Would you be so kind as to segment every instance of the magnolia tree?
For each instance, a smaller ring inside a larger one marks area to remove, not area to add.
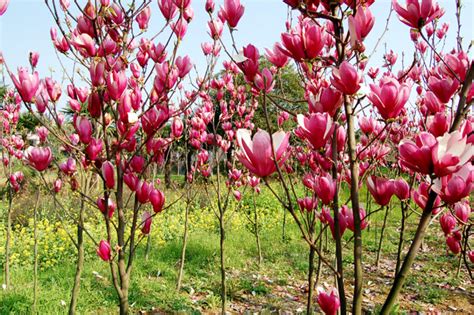
[[[468,257],[472,257],[468,240],[472,223],[469,218],[470,208],[465,199],[471,193],[474,173],[472,162],[474,151],[472,131],[472,116],[468,115],[474,92],[472,85],[474,67],[463,47],[459,27],[457,35],[457,46],[446,52],[442,50],[441,40],[447,35],[448,25],[438,23],[445,11],[434,1],[408,1],[406,5],[393,2],[393,7],[414,44],[415,52],[411,65],[394,72],[397,56],[392,50],[384,56],[385,71],[379,75],[380,68],[365,69],[367,61],[364,40],[371,33],[375,20],[370,10],[373,1],[361,2],[349,1],[339,2],[285,0],[297,18],[286,22],[287,30],[272,50],[267,50],[266,58],[275,66],[270,69],[260,69],[258,51],[253,45],[246,46],[238,57],[229,56],[243,73],[251,94],[260,94],[267,122],[267,131],[257,131],[252,139],[251,127],[235,132],[240,151],[236,156],[249,172],[264,179],[279,201],[291,214],[309,246],[308,301],[308,314],[312,312],[313,264],[315,253],[336,276],[338,293],[319,292],[318,303],[327,314],[334,314],[340,306],[341,314],[347,311],[341,238],[346,229],[353,231],[354,269],[354,288],[351,311],[359,315],[362,311],[363,285],[363,244],[362,231],[367,227],[369,215],[360,203],[360,186],[365,183],[375,202],[386,210],[393,195],[398,196],[404,225],[407,209],[411,209],[411,199],[421,209],[416,232],[406,255],[402,260],[404,226],[401,233],[396,271],[392,287],[382,308],[383,315],[389,313],[402,287],[421,244],[429,223],[441,213],[440,221],[448,247],[454,254],[462,253],[469,272]],[[308,108],[303,115],[284,108],[277,95],[272,95],[274,81],[280,68],[286,64],[288,58],[295,62],[305,88]],[[332,267],[316,246],[323,229],[315,230],[317,219],[329,226],[336,244],[336,268]],[[278,131],[267,111],[268,106],[275,106],[296,120],[297,126],[293,131],[296,142],[288,141],[290,132]],[[276,172],[283,194],[272,189],[268,177]],[[350,192],[350,203],[346,204],[338,197],[345,186]],[[297,164],[302,169],[301,178],[293,174]],[[306,187],[304,196],[295,187],[298,183]],[[238,8],[238,1],[231,1]]]
[[[2,96],[0,112],[1,114],[0,119],[2,123],[0,127],[0,140],[2,149],[2,156],[3,172],[4,176],[7,180],[7,188],[8,204],[6,224],[5,247],[4,278],[5,289],[9,289],[10,285],[10,254],[11,244],[12,208],[14,195],[19,191],[24,180],[24,174],[20,171],[14,171],[13,166],[15,160],[21,160],[23,156],[24,141],[20,136],[16,134],[16,128],[19,120],[20,104],[21,100],[11,89]],[[0,7],[0,13],[5,10]]]
[[[35,115],[51,136],[61,143],[63,155],[53,156],[51,148],[45,145],[28,148],[26,157],[29,164],[39,172],[43,172],[58,165],[61,177],[69,179],[72,190],[78,190],[79,182],[74,175],[78,163],[84,173],[96,174],[102,183],[102,195],[95,201],[91,194],[83,197],[103,213],[104,239],[97,241],[97,253],[101,259],[109,263],[112,280],[120,303],[120,311],[123,315],[129,311],[128,295],[133,262],[137,245],[150,231],[153,216],[164,210],[165,195],[150,178],[150,166],[164,162],[164,153],[173,141],[181,136],[183,131],[180,115],[190,107],[206,79],[202,78],[195,84],[195,91],[184,92],[182,82],[193,67],[189,56],[178,56],[178,49],[186,33],[188,24],[194,15],[189,1],[159,1],[159,8],[164,18],[161,31],[147,32],[151,11],[151,0],[127,5],[120,2],[102,1],[81,5],[67,1],[44,1],[58,27],[51,28],[51,38],[56,50],[67,59],[82,67],[79,80],[77,74],[66,72],[70,82],[65,88],[51,78],[41,79],[38,71],[19,68],[17,74],[7,68],[11,78],[26,109]],[[67,108],[74,114],[71,121],[65,120],[58,107],[63,91],[67,92]],[[168,122],[172,122],[171,133],[161,130]],[[54,184],[57,191],[61,188],[63,180],[57,179]],[[143,210],[146,204],[151,204],[154,214]],[[84,230],[83,221],[79,220],[79,227]],[[62,156],[66,156],[66,161],[61,164]]]
[[[373,213],[385,210],[377,258],[378,262],[389,211],[401,211],[400,234],[393,284],[380,312],[388,314],[396,301],[430,223],[439,219],[449,250],[463,260],[470,275],[474,256],[469,244],[472,222],[468,199],[473,187],[474,171],[472,164],[474,152],[473,119],[469,113],[474,94],[472,84],[474,69],[460,34],[460,5],[458,1],[456,45],[445,50],[444,38],[450,34],[448,25],[440,23],[445,11],[433,0],[393,2],[392,6],[416,51],[409,66],[401,65],[394,50],[387,51],[380,67],[365,68],[368,62],[364,40],[371,34],[375,20],[370,8],[374,1],[352,1],[284,0],[291,13],[280,41],[262,55],[253,43],[239,49],[234,40],[235,31],[245,10],[239,0],[226,0],[217,11],[213,0],[207,0],[204,7],[209,14],[208,28],[210,39],[200,46],[207,60],[207,72],[191,81],[189,92],[185,90],[183,82],[192,69],[191,58],[177,55],[193,13],[190,0],[158,0],[158,7],[163,20],[162,30],[154,31],[148,26],[154,5],[151,1],[89,1],[85,4],[45,0],[57,27],[51,29],[51,39],[56,50],[82,70],[67,73],[69,84],[63,87],[51,78],[42,78],[36,70],[37,56],[31,55],[31,68],[7,69],[22,103],[44,126],[36,132],[40,138],[53,138],[61,143],[61,154],[53,155],[48,141],[42,140],[38,146],[27,148],[25,156],[30,166],[42,173],[50,169],[59,171],[52,188],[58,192],[67,180],[72,190],[79,191],[83,201],[94,205],[103,215],[103,240],[96,240],[98,256],[108,263],[122,314],[129,312],[128,294],[133,263],[137,246],[150,231],[153,216],[164,210],[165,196],[150,176],[150,167],[162,164],[172,143],[181,137],[187,159],[187,186],[200,177],[204,178],[203,194],[216,201],[215,213],[219,221],[222,313],[226,310],[225,228],[232,199],[239,202],[246,187],[257,190],[264,183],[293,219],[308,247],[308,289],[307,314],[313,313],[315,300],[326,314],[362,313],[364,274],[363,235]],[[275,92],[282,68],[290,63],[296,67],[301,85],[305,90],[303,111],[287,105],[302,100],[289,100]],[[315,271],[315,259],[335,276],[334,290],[317,289],[317,298],[313,297],[319,273]],[[97,200],[77,179],[79,173],[100,177],[101,194]],[[354,267],[343,263],[344,233],[352,233]],[[417,229],[405,255],[406,221],[409,215],[417,216]],[[324,232],[329,230],[335,242],[335,256],[331,257],[320,249]],[[263,109],[266,130],[256,130],[253,121],[256,109]],[[69,121],[60,112],[59,103],[66,98],[72,117]],[[224,56],[223,71],[213,74],[219,56]],[[180,288],[186,246],[184,243],[178,284]],[[366,203],[361,202],[360,188],[367,186]],[[231,42],[223,41],[225,26],[229,29]],[[84,230],[84,218],[76,219],[79,232]],[[18,99],[6,116],[19,111]],[[0,15],[5,12],[8,1],[0,1]],[[10,135],[1,144],[8,148],[13,140]],[[350,200],[342,200],[343,191],[350,191]],[[194,198],[187,188],[187,205]],[[348,283],[353,284],[353,294],[347,294]],[[348,307],[347,296],[352,296],[352,308]],[[149,203],[155,214],[144,210]]]

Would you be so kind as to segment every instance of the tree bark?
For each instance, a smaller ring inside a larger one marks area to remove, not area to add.
[[[225,250],[224,246],[225,240],[224,217],[224,215],[223,211],[220,211],[219,223],[220,229],[220,260],[221,282],[221,314],[225,314],[226,306],[226,301],[227,291],[226,282],[225,259]]]
[[[313,246],[309,246],[310,251],[309,252],[309,256],[308,277],[308,287],[307,308],[307,312],[306,310],[307,315],[309,315],[313,313],[313,302],[314,280],[314,265],[315,247]]]
[[[350,191],[354,222],[354,289],[352,313],[356,315],[362,314],[362,301],[363,297],[362,292],[363,277],[362,260],[362,246],[361,223],[359,204],[359,164],[357,158],[354,119],[354,115],[352,105],[349,101],[347,96],[345,96],[344,103],[347,120],[347,125],[348,147],[350,163],[351,183],[351,187]]]
[[[177,291],[179,292],[181,288],[182,283],[182,279],[184,272],[184,268],[186,256],[186,252],[188,236],[188,232],[189,212],[190,203],[189,205],[189,200],[188,198],[188,203],[185,208],[185,217],[184,226],[183,239],[183,243],[181,251],[181,255],[180,264],[177,282]]]
[[[81,278],[84,262],[84,239],[83,235],[84,231],[83,232],[84,220],[84,208],[85,204],[84,197],[81,197],[80,205],[79,220],[77,227],[77,257],[76,270],[69,308],[68,314],[72,315],[76,313],[77,302],[79,297]]]
[[[406,210],[406,206],[405,202],[402,202],[401,207],[402,214],[401,223],[401,229],[399,237],[399,241],[397,253],[397,261],[395,271],[395,278],[398,273],[400,269],[402,250],[403,252],[404,234],[405,230]]]
[[[380,254],[382,246],[383,241],[384,233],[386,227],[386,223],[389,211],[389,207],[387,204],[385,211],[386,209],[385,213],[382,227],[380,237],[377,253],[376,258],[376,262],[375,264],[377,268],[379,265]]]
[[[255,192],[253,195],[254,216],[254,232],[256,240],[257,251],[258,257],[258,266],[260,267],[263,261],[263,257],[261,247],[260,237],[259,228],[258,214],[255,197]]]
[[[340,302],[341,314],[345,315],[347,311],[346,312],[347,304],[345,295],[344,280],[344,276],[342,254],[342,245],[340,232],[339,225],[339,201],[338,197],[339,191],[338,177],[337,162],[337,123],[334,128],[333,134],[332,147],[332,158],[333,162],[332,167],[332,176],[333,180],[336,184],[336,191],[334,195],[333,202],[334,232],[334,237],[336,245],[336,263],[337,273],[336,277],[339,296]],[[327,229],[326,231],[326,237],[327,235]]]
[[[36,202],[34,210],[34,263],[33,296],[33,313],[37,314],[37,305],[38,285],[38,244],[37,221],[37,214],[40,197],[40,189],[41,188],[37,187],[37,191]]]
[[[10,248],[11,248],[12,216],[13,195],[11,186],[9,184],[8,191],[8,205],[6,225],[6,230],[5,253],[5,264],[4,268],[5,282],[6,290],[10,289]]]
[[[172,162],[171,151],[169,148],[167,151],[165,165],[165,170],[164,168],[165,174],[164,172],[165,186],[166,188],[170,188],[171,186],[171,180]]]

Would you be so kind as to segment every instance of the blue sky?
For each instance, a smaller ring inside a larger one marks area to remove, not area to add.
[[[41,77],[49,76],[52,69],[56,72],[52,75],[57,79],[61,79],[61,68],[51,43],[49,30],[53,25],[53,21],[43,0],[11,0],[8,10],[0,19],[0,48],[10,68],[28,65],[28,54],[30,50],[38,51],[41,55],[38,69]],[[239,48],[249,43],[255,44],[263,54],[263,47],[272,47],[275,42],[279,40],[281,32],[285,30],[285,22],[288,11],[287,6],[283,4],[281,0],[240,0],[246,7],[244,16],[239,24],[236,39]],[[208,17],[204,9],[204,0],[193,0],[192,5],[195,12],[195,18],[190,25],[185,39],[180,51],[180,55],[190,55],[200,71],[204,71],[205,59],[201,52],[201,42],[210,40],[207,34],[207,25]],[[412,56],[413,46],[409,38],[409,28],[398,22],[395,12],[391,18],[389,28],[372,60],[370,65],[380,65],[385,43],[389,49],[394,49],[399,55],[399,61],[404,51],[408,59]],[[383,31],[390,8],[390,0],[377,0],[370,8],[376,17],[375,27],[365,42],[368,54]],[[464,8],[462,18],[464,42],[464,48],[473,38],[473,0],[463,1]],[[448,22],[450,26],[450,37],[446,43],[446,48],[454,47],[454,31],[456,27],[455,21],[454,0],[438,2],[444,7],[446,12],[441,22]],[[148,29],[159,30],[163,25],[163,19],[157,5],[157,1],[152,1],[152,8],[153,15]],[[227,36],[223,38],[225,42],[230,43]],[[409,65],[411,59],[404,62]],[[66,63],[66,68],[71,64]],[[223,3],[217,0],[217,4]]]

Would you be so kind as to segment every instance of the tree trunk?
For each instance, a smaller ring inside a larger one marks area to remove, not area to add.
[[[38,243],[37,222],[37,215],[40,196],[39,186],[38,188],[37,186],[37,191],[36,202],[34,210],[34,277],[33,282],[34,280],[33,287],[33,313],[36,314],[37,312],[37,306],[38,284]]]
[[[356,315],[362,314],[362,301],[363,297],[362,286],[363,280],[362,257],[362,246],[361,223],[359,204],[359,164],[357,159],[356,144],[353,108],[347,96],[345,96],[344,103],[347,120],[347,127],[348,147],[350,163],[351,184],[350,190],[351,202],[353,211],[354,225],[354,289],[352,313]]]
[[[260,237],[259,230],[258,213],[256,205],[255,194],[254,192],[253,196],[254,216],[254,232],[256,240],[257,251],[258,255],[258,266],[260,267],[263,261],[263,257],[261,247]]]
[[[186,183],[187,181],[188,174],[191,173],[192,163],[192,150],[188,150],[186,153],[186,160],[185,165],[186,169],[184,173],[184,181],[182,182]]]
[[[4,265],[5,285],[7,290],[10,289],[10,256],[11,240],[11,236],[12,228],[11,230],[12,222],[12,213],[13,195],[11,186],[9,184],[8,191],[8,205],[6,225],[6,230],[5,253],[5,267]]]
[[[177,291],[179,292],[181,288],[185,262],[186,256],[186,252],[188,236],[188,232],[189,212],[190,202],[188,198],[188,204],[186,205],[185,212],[184,232],[183,235],[183,243],[181,253],[179,272],[177,282]]]
[[[399,242],[397,252],[397,261],[395,271],[395,278],[398,273],[400,269],[402,250],[403,252],[404,234],[405,230],[406,210],[406,206],[405,202],[402,202],[401,207],[402,214],[401,223],[401,229],[399,237]]]
[[[221,313],[225,315],[226,305],[226,299],[227,293],[226,286],[226,282],[225,259],[225,251],[224,244],[225,238],[224,219],[224,215],[223,211],[220,211],[219,226],[220,224],[220,260],[221,282]]]
[[[389,211],[389,206],[386,206],[386,210],[385,212],[384,219],[381,231],[379,243],[376,258],[376,262],[375,264],[377,268],[379,265],[380,254],[382,246],[384,236],[384,232],[386,227],[386,223]]]
[[[337,161],[337,125],[336,125],[333,132],[332,149],[332,158],[333,162],[332,169],[332,177],[336,185],[336,191],[334,195],[333,201],[334,233],[334,237],[336,245],[336,263],[337,273],[336,277],[337,281],[337,286],[340,300],[341,314],[346,315],[346,310],[347,304],[345,296],[344,279],[343,262],[342,255],[342,245],[340,232],[339,225],[339,202],[338,198],[339,190],[338,178]],[[327,231],[326,229],[326,249],[327,247]]]
[[[124,291],[124,295],[120,300],[120,315],[124,315],[129,314],[129,310],[128,293],[128,288],[125,294],[125,292]]]
[[[285,209],[283,209],[283,214],[282,231],[282,241],[285,242],[286,238],[286,226],[287,214],[287,210]]]
[[[169,148],[167,151],[165,165],[164,172],[165,186],[166,188],[170,188],[171,186],[171,178],[172,164],[171,151]]]
[[[145,260],[147,261],[149,258],[149,254],[151,246],[151,236],[149,233],[147,236],[147,240],[145,252]]]
[[[69,315],[75,314],[80,290],[81,275],[83,270],[84,260],[84,239],[83,235],[84,217],[84,208],[85,204],[84,197],[81,197],[80,205],[79,220],[77,227],[77,257],[76,270],[73,287],[71,295],[71,299],[69,307]]]
[[[313,313],[313,301],[314,281],[314,263],[315,249],[313,246],[309,246],[310,249],[309,254],[308,278],[308,287],[307,308],[307,315],[309,315]]]

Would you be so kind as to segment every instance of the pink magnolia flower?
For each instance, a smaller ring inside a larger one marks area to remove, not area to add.
[[[92,139],[92,124],[86,117],[80,116],[75,116],[74,119],[74,126],[77,133],[81,142],[85,144],[89,144]]]
[[[178,7],[176,5],[173,0],[158,0],[158,4],[161,12],[166,20],[169,21],[175,17],[178,11]]]
[[[209,33],[212,38],[212,39],[217,40],[220,38],[223,32],[223,22],[218,18],[210,21],[208,21],[208,27],[210,32]]]
[[[107,89],[109,97],[114,100],[119,100],[122,95],[124,92],[127,86],[127,77],[125,72],[123,71],[115,72],[117,71],[110,71],[106,78],[107,88]]]
[[[178,75],[180,78],[184,78],[190,71],[191,70],[193,65],[190,57],[188,56],[183,57],[179,56],[178,58],[177,56],[175,63],[177,67],[178,71]]]
[[[153,207],[154,212],[157,213],[162,211],[165,203],[165,197],[164,193],[160,190],[156,189],[154,189],[150,192],[149,199]]]
[[[33,74],[30,74],[26,68],[21,68],[21,66],[18,70],[18,77],[10,73],[11,78],[15,86],[23,101],[29,103],[33,102],[33,98],[34,98],[40,86],[40,82],[38,72],[35,71]]]
[[[265,55],[269,62],[270,61],[275,67],[279,68],[283,68],[288,62],[288,56],[283,53],[281,45],[278,43],[276,43],[273,48],[273,50],[267,49],[266,48],[266,53]]]
[[[96,203],[99,209],[104,215],[108,215],[109,218],[112,218],[116,207],[115,204],[111,198],[108,198],[107,203],[107,209],[106,206],[106,201],[104,197],[101,197],[97,199]],[[108,208],[108,212],[107,210]]]
[[[237,132],[237,141],[241,150],[237,155],[240,162],[252,173],[260,177],[265,177],[270,175],[276,171],[275,163],[282,165],[289,156],[287,151],[289,144],[289,134],[282,131],[278,131],[271,136],[264,130],[259,130],[251,140],[251,130],[243,129],[239,129]],[[274,161],[274,152],[276,157],[276,161]],[[272,148],[272,138],[273,139],[273,151]]]
[[[327,87],[321,89],[319,94],[316,96],[310,95],[308,99],[309,109],[310,113],[322,112],[326,112],[332,117],[334,116],[338,108],[342,105],[343,99],[342,94],[337,90],[331,87]]]
[[[234,190],[233,193],[233,195],[237,202],[240,202],[242,197],[242,195],[240,191],[238,190]]]
[[[426,122],[427,130],[434,135],[434,136],[439,137],[443,135],[448,131],[450,124],[450,115],[445,113],[446,112],[439,112],[435,114],[435,115],[427,117]]]
[[[426,182],[422,182],[419,186],[418,189],[413,192],[413,199],[418,206],[422,209],[425,209],[429,194],[430,190],[429,191],[430,186]],[[441,200],[439,196],[437,196],[434,203],[433,208],[436,209],[432,212],[436,213],[440,211],[437,209],[441,203]]]
[[[206,0],[205,7],[206,12],[211,13],[213,13],[215,8],[215,4],[214,0]]]
[[[88,34],[87,33],[83,33],[79,35],[77,35],[73,34],[71,41],[71,44],[85,57],[92,57],[96,56],[97,52],[97,48],[96,48],[94,39]]]
[[[444,10],[440,8],[438,4],[432,0],[421,0],[421,6],[419,0],[406,0],[406,7],[400,6],[396,0],[392,0],[393,8],[397,13],[401,22],[415,29],[419,29],[431,21],[440,17],[444,14]]]
[[[447,133],[442,136],[437,138],[437,142],[432,151],[432,158],[434,169],[434,173],[439,177],[448,175],[457,171],[465,164],[473,158],[474,154],[474,145],[467,143],[467,137],[464,136],[457,130],[451,133]]]
[[[353,209],[348,208],[345,204],[342,208],[342,211],[346,219],[347,228],[353,232],[354,232],[355,228],[353,212]],[[360,226],[361,230],[364,230],[368,225],[368,223],[366,219],[366,213],[364,209],[360,207],[359,208],[359,214],[361,222],[360,221]]]
[[[148,24],[151,16],[151,8],[148,6],[145,8],[137,15],[136,20],[138,24],[140,29],[143,30],[148,28]]]
[[[99,118],[101,114],[102,110],[103,101],[99,94],[100,93],[94,92],[89,95],[87,103],[87,109],[89,113],[92,118]]]
[[[433,170],[432,152],[437,144],[436,138],[430,133],[422,132],[415,137],[415,142],[405,139],[401,141],[399,146],[400,162],[401,165],[406,167],[415,172],[418,172],[424,174],[431,174]]]
[[[102,176],[103,176],[106,188],[111,189],[113,189],[115,185],[114,168],[113,164],[109,161],[105,161],[102,165]]]
[[[151,232],[152,217],[148,211],[145,211],[142,216],[141,232],[145,235],[147,235]]]
[[[129,165],[130,168],[133,172],[140,173],[143,171],[146,160],[144,157],[137,155],[136,155],[131,158]]]
[[[155,106],[149,109],[142,115],[141,120],[143,131],[148,135],[155,134],[160,127],[169,119],[169,113],[167,108],[160,108]]]
[[[188,24],[188,23],[184,18],[180,18],[177,22],[172,22],[170,25],[172,29],[175,34],[179,39],[183,39],[187,32]]]
[[[355,68],[348,62],[344,60],[341,64],[339,68],[333,68],[331,82],[338,90],[344,94],[349,95],[355,94],[359,90],[362,78]]]
[[[371,117],[361,116],[360,116],[358,120],[358,123],[360,128],[362,132],[368,135],[379,132],[379,126],[377,120]]]
[[[329,225],[333,238],[335,237],[335,225],[333,217],[332,217],[330,212],[327,208],[323,207],[321,211],[321,214],[320,219],[322,223],[327,224]],[[346,215],[344,214],[342,210],[343,209],[339,210],[338,215],[339,235],[342,237],[347,227]]]
[[[105,63],[103,62],[91,62],[89,69],[90,76],[92,85],[96,87],[103,85],[105,82],[104,71],[105,73]]]
[[[59,167],[61,171],[65,174],[69,176],[73,175],[76,171],[77,170],[76,165],[76,161],[74,158],[70,157],[67,161],[60,164]]]
[[[255,77],[259,71],[259,57],[260,57],[258,49],[254,45],[250,44],[243,48],[243,57],[245,57],[243,61],[238,63],[239,68],[241,69],[244,74],[247,81],[250,82],[254,81]]]
[[[148,203],[150,194],[153,190],[153,184],[149,183],[145,181],[139,181],[136,187],[136,195],[139,202],[143,204]]]
[[[9,2],[9,0],[0,0],[0,16],[1,16],[6,12]]]
[[[452,216],[450,212],[448,212],[443,215],[439,218],[440,225],[445,235],[449,235],[455,228],[457,224],[456,218],[453,216]]]
[[[468,259],[469,257],[470,262],[474,264],[474,250],[472,250],[467,253],[468,255]]]
[[[463,223],[467,223],[467,220],[468,222],[471,211],[471,209],[468,202],[459,202],[455,204],[454,208],[455,214],[458,220],[459,220]]]
[[[62,9],[65,11],[67,11],[69,9],[70,5],[70,1],[68,0],[60,0],[60,4]]]
[[[435,76],[430,76],[428,80],[428,87],[436,96],[442,103],[448,103],[451,99],[459,87],[459,83],[457,79],[444,76],[443,78],[439,78]]]
[[[131,191],[136,191],[137,186],[138,182],[138,178],[135,174],[131,173],[125,173],[124,176],[124,181]]]
[[[369,191],[377,203],[382,206],[386,206],[389,202],[394,193],[394,186],[392,181],[387,179],[381,178],[373,175],[367,178],[367,187]]]
[[[373,27],[375,22],[375,19],[369,8],[364,6],[359,6],[355,16],[350,15],[348,19],[350,35],[350,40],[352,49],[359,50],[363,52],[365,48],[362,42],[369,33]]]
[[[283,33],[281,37],[284,48],[281,49],[283,53],[297,61],[301,61],[305,59],[313,59],[319,56],[324,46],[324,30],[311,21],[309,20],[304,20],[288,33]]]
[[[395,180],[393,181],[394,189],[394,194],[401,200],[405,200],[410,198],[410,189],[409,185],[404,179],[400,178],[401,179]]]
[[[102,139],[97,139],[93,138],[88,145],[86,149],[86,153],[88,158],[93,161],[96,160],[102,151],[103,147],[103,143]]]
[[[329,174],[324,175],[326,176],[320,176],[316,177],[314,183],[313,187],[316,194],[322,202],[323,204],[328,205],[329,205],[332,201],[336,192],[336,183]]]
[[[333,128],[333,122],[331,118],[328,113],[314,113],[309,116],[309,118],[301,114],[298,114],[297,117],[298,126],[302,136],[310,142],[314,150],[318,150],[326,144],[328,140],[331,136]]]
[[[455,204],[463,198],[469,196],[472,191],[474,187],[474,167],[471,163],[466,163],[460,170],[455,173],[439,178],[434,181],[433,190],[438,193],[441,199],[445,202],[449,204]]]
[[[101,240],[98,247],[97,252],[98,256],[103,260],[106,261],[110,261],[111,259],[111,248],[109,242],[105,241],[106,240]]]
[[[228,24],[230,28],[235,28],[243,15],[245,10],[244,6],[240,3],[240,0],[224,0],[224,7],[220,9],[219,15],[222,19],[222,20]]]
[[[379,81],[379,85],[370,84],[371,93],[367,95],[369,99],[378,110],[383,119],[387,120],[393,118],[395,118],[399,115],[408,99],[410,94],[410,86],[406,83],[400,84],[395,78],[384,77]]]
[[[57,82],[55,81],[51,78],[47,78],[44,80],[45,84],[46,90],[48,94],[49,98],[52,102],[56,102],[60,97],[62,93],[61,89],[61,85]]]
[[[36,128],[36,131],[41,143],[43,143],[47,140],[49,133],[49,131],[46,127],[42,126],[41,126]]]
[[[460,253],[461,251],[461,245],[459,240],[454,236],[448,236],[446,239],[446,243],[449,249],[452,253],[456,255]]]
[[[30,64],[34,69],[37,66],[40,55],[38,52],[30,52],[29,57]],[[1,3],[1,0],[0,1]]]
[[[265,91],[265,93],[268,93],[272,91],[275,83],[273,80],[273,76],[270,70],[266,68],[264,68],[261,73],[262,74],[258,73],[255,75],[254,82],[256,87],[261,91]]]
[[[44,171],[50,164],[53,158],[51,148],[47,147],[29,147],[26,151],[26,157],[30,165],[38,171]]]
[[[318,304],[324,313],[326,315],[336,315],[340,305],[340,301],[338,295],[338,294],[335,288],[333,289],[328,293],[325,291],[320,287],[318,287],[317,292],[318,290],[317,300]]]
[[[174,139],[175,138],[180,138],[183,132],[184,126],[182,121],[179,117],[175,117],[173,120],[171,127],[171,133]]]
[[[55,180],[53,184],[53,188],[55,192],[56,193],[57,193],[61,190],[62,186],[62,180],[58,178],[58,179]]]

